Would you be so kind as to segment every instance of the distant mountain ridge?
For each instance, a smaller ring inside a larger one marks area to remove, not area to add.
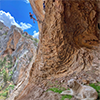
[[[15,85],[19,83],[22,78],[24,79],[27,74],[27,73],[24,72],[27,71],[28,67],[29,67],[30,63],[34,56],[36,52],[36,49],[38,44],[38,40],[29,35],[27,32],[23,32],[23,30],[19,28],[14,25],[12,25],[10,29],[7,27],[1,22],[0,23],[0,81],[1,79],[0,86],[0,98],[3,98],[4,99],[8,97],[8,96],[11,92]]]

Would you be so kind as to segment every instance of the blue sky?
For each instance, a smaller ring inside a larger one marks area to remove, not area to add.
[[[35,24],[34,24],[32,19],[30,19],[29,14],[29,12],[33,13],[31,6],[28,0],[0,0],[0,21],[2,21],[5,25],[9,27],[14,24],[15,25],[22,28],[23,30],[27,32],[31,35],[34,35],[35,38],[38,38],[39,31],[38,29],[38,25],[36,21],[35,20]],[[36,18],[35,15],[34,18]]]

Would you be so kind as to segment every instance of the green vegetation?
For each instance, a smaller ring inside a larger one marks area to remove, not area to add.
[[[33,58],[29,58],[30,63],[32,59]]]
[[[0,60],[0,67],[4,66],[6,62],[6,57],[2,60],[4,61]]]
[[[7,35],[7,32],[6,32],[2,35]]]
[[[100,100],[100,83],[94,83],[96,84],[93,83],[89,85],[92,87],[98,92],[98,96],[99,100]],[[97,98],[97,100],[98,100],[98,99]]]
[[[40,41],[36,38],[33,38],[31,35],[31,37],[27,37],[29,38],[34,41],[35,42],[33,42],[36,47],[37,45],[39,42]]]
[[[9,55],[7,55],[7,56],[1,59],[0,60],[0,79],[2,82],[2,84],[0,84],[0,100],[2,99],[3,100],[7,98],[9,93],[10,93],[10,90],[11,92],[14,88],[13,81],[12,83],[13,70],[12,72],[13,68],[13,64],[12,60],[13,60],[11,56]]]
[[[23,33],[22,35],[24,37],[25,37]]]
[[[35,45],[36,47],[39,42],[40,41],[36,38],[31,37],[33,36],[27,36],[29,37],[25,36],[24,35],[24,34],[21,35],[24,37],[26,37],[30,39],[33,40],[34,45]]]
[[[3,91],[7,91],[11,89],[14,89],[15,85],[10,85]]]
[[[4,61],[3,59],[4,65],[6,62],[6,57],[4,57]]]
[[[0,96],[0,100],[5,100],[6,98],[7,97]]]
[[[35,39],[31,36],[27,38],[29,38],[29,39],[33,40]]]
[[[56,93],[60,93],[59,94],[66,89],[64,88],[61,89],[57,88],[53,87],[55,88],[51,88],[46,91],[52,91]],[[63,96],[62,96],[61,100],[64,100],[66,98],[71,99],[73,97],[69,95],[65,95]]]
[[[7,65],[6,68],[8,68],[8,69],[12,68],[12,65]]]
[[[0,93],[0,99],[2,96],[2,98],[6,97],[7,99],[9,91],[14,89],[15,85],[10,85],[1,92],[3,93]]]
[[[39,41],[39,40],[35,38],[34,39],[34,40],[37,44]]]
[[[0,85],[0,90],[1,92],[2,88]]]
[[[12,62],[12,56],[8,54],[7,57],[8,57],[10,62]]]
[[[61,100],[65,100],[63,99],[68,98],[69,100],[73,97],[70,95],[65,95],[63,96],[62,96]]]
[[[34,37],[34,41],[33,42],[36,47],[39,42],[39,40],[35,38]]]
[[[5,71],[3,75],[3,79],[5,83],[6,84],[7,84],[8,78],[8,73],[6,72]]]
[[[93,83],[89,85],[94,88],[98,93],[98,97],[99,96],[97,100],[100,100],[100,83],[94,83],[96,84]],[[60,88],[56,88],[54,87],[47,90],[48,91],[52,91],[56,93],[60,93],[59,94],[66,89],[64,88],[63,87],[59,89]],[[73,97],[70,95],[65,95],[61,97],[61,100],[65,100],[63,99],[68,98],[69,100]]]
[[[3,66],[3,63],[1,59],[0,62],[0,67]]]
[[[56,93],[60,93],[59,94],[64,90],[61,90],[57,88],[53,87],[55,88],[51,88],[47,90],[49,91],[50,90]]]
[[[8,91],[2,93],[0,93],[0,96],[7,97],[8,93]]]
[[[3,26],[2,27],[1,25],[0,30],[2,30]]]

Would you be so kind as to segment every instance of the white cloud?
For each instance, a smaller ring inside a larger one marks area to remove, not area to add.
[[[29,3],[29,0],[23,0],[27,3]]]
[[[20,22],[20,24],[18,24],[15,20],[13,16],[11,16],[11,15],[8,11],[7,13],[1,10],[0,11],[0,21],[2,21],[6,26],[10,28],[12,24],[13,25],[17,25],[15,26],[22,28],[24,30],[31,28],[33,26],[31,24],[27,23]]]
[[[23,30],[28,29],[32,27],[32,25],[28,23],[27,24],[22,22],[21,21],[20,26]]]
[[[34,33],[33,37],[39,39],[39,32],[34,31],[33,33]]]

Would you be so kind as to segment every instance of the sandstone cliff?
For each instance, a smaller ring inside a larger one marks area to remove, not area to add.
[[[67,80],[71,78],[75,78],[82,83],[86,84],[89,83],[93,83],[100,82],[100,43],[99,45],[100,41],[99,42],[100,36],[100,28],[98,27],[100,23],[100,9],[99,4],[100,6],[100,1],[98,0],[50,0],[46,0],[45,6],[46,5],[45,11],[45,15],[43,15],[43,13],[42,0],[39,3],[39,0],[30,0],[31,5],[34,13],[35,13],[37,17],[42,23],[39,22],[40,35],[40,39],[35,60],[30,71],[29,81],[26,85],[24,89],[20,91],[20,95],[18,94],[11,100],[30,100],[28,99],[35,100],[46,100],[48,99],[44,97],[44,99],[41,97],[46,93],[44,92],[39,92],[40,90],[43,91],[47,88],[50,87],[49,82],[51,82],[55,83],[55,81],[62,86],[66,86],[66,84]],[[52,99],[49,98],[48,100],[55,100],[55,96],[52,93]],[[34,95],[34,91],[37,93],[41,93],[34,96]],[[42,88],[39,90],[40,86]],[[61,100],[59,99],[61,98],[57,99],[56,100]],[[48,97],[50,96],[48,93]],[[59,96],[61,95],[56,95]]]

